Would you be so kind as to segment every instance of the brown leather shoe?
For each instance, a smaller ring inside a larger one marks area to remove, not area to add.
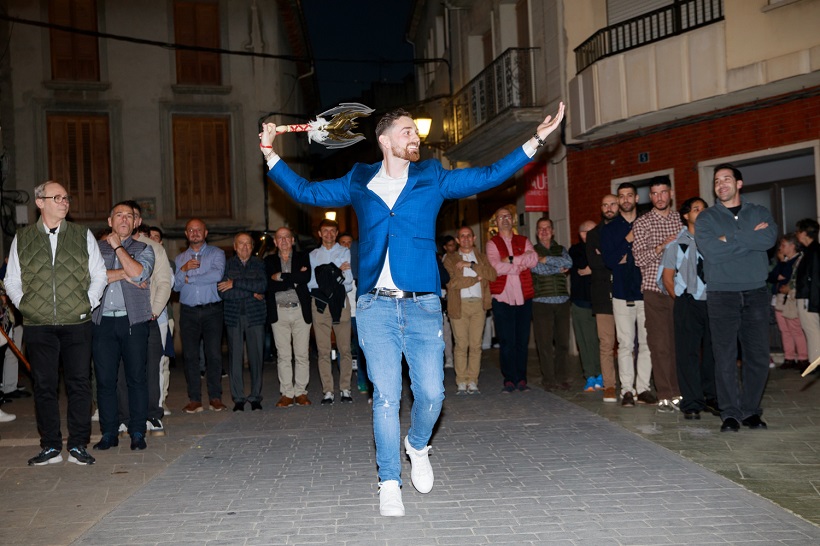
[[[182,409],[186,413],[198,413],[203,411],[203,405],[199,402],[191,401]]]
[[[311,402],[306,394],[301,394],[295,398],[295,403],[300,406],[306,406],[311,405]]]
[[[280,397],[280,398],[276,404],[276,407],[289,407],[293,405],[294,399],[284,395]]]
[[[210,409],[217,412],[227,409],[227,407],[222,403],[221,399],[215,398],[216,399],[211,399],[209,403],[210,405]]]

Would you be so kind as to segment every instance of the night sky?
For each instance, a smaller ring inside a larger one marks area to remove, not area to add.
[[[367,63],[327,62],[316,62],[316,72],[320,90],[322,110],[347,100],[357,97],[375,81],[398,82],[413,71],[412,63],[380,63],[379,60],[413,60],[413,46],[406,41],[406,31],[412,0],[302,0],[314,57],[318,59],[367,59]]]

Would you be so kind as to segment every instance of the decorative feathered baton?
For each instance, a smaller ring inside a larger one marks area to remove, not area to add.
[[[370,115],[374,110],[359,103],[343,103],[321,114],[315,120],[304,124],[280,125],[276,127],[276,134],[280,134],[292,132],[307,132],[309,140],[323,145],[330,149],[348,147],[366,138],[362,135],[351,131],[357,127],[355,118]]]

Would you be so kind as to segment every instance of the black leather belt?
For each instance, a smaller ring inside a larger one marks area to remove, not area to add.
[[[398,299],[419,297],[431,294],[434,292],[413,292],[396,289],[377,288],[370,291],[369,294],[378,296]]]

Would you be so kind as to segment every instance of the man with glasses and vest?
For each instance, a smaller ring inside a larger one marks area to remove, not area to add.
[[[107,281],[106,269],[96,240],[89,229],[65,220],[72,201],[63,186],[51,180],[34,188],[35,203],[42,215],[37,222],[20,230],[12,242],[5,281],[7,294],[23,316],[26,326],[24,334],[33,379],[35,409],[41,452],[27,462],[32,467],[62,462],[62,441],[59,393],[59,378],[61,365],[67,399],[68,461],[81,465],[93,464],[96,460],[85,450],[91,436],[91,366],[92,334],[91,311],[98,306]]]

